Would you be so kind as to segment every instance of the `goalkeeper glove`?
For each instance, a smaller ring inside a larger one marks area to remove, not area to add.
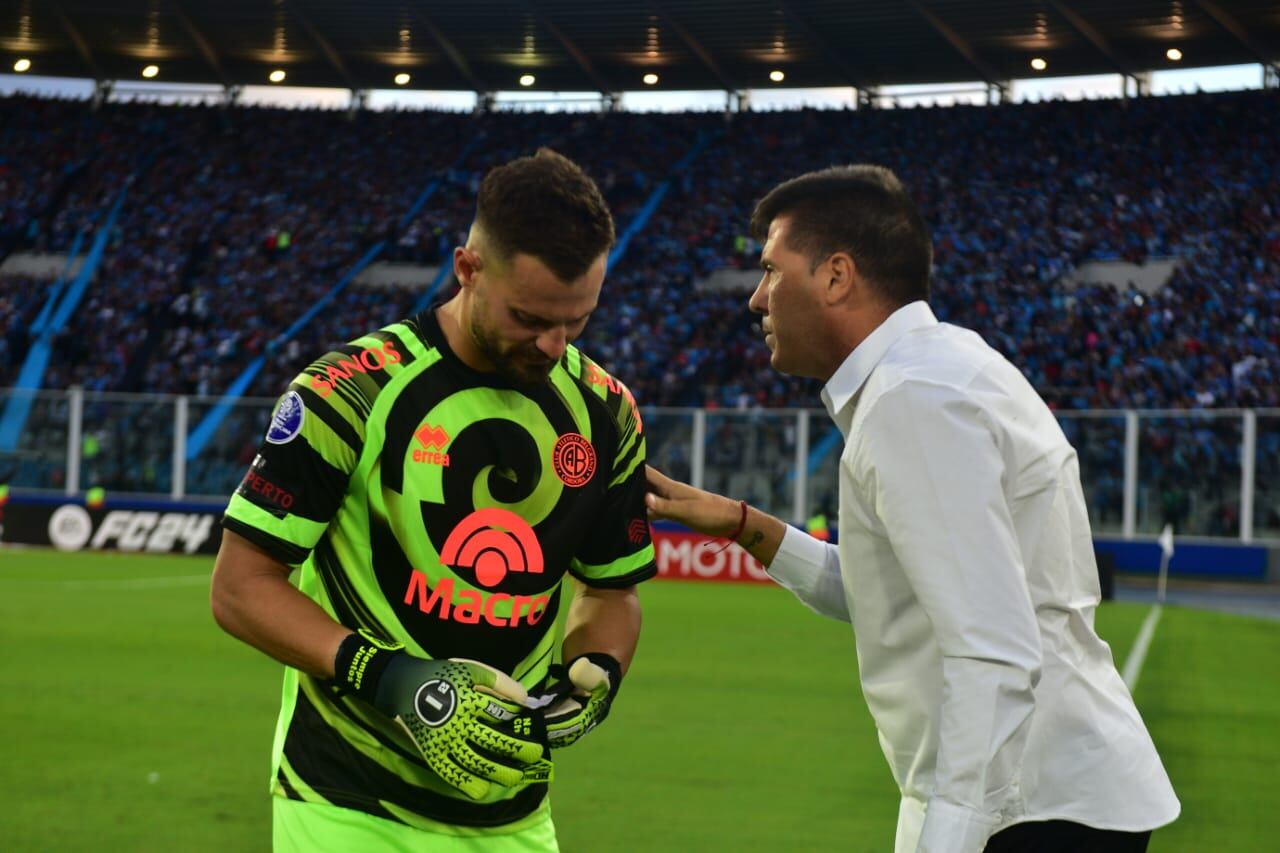
[[[607,716],[620,685],[622,675],[620,663],[607,653],[591,652],[574,658],[568,665],[553,665],[550,672],[554,679],[547,691],[530,702],[542,708],[550,746],[554,749],[572,745],[601,723]]]
[[[474,800],[484,798],[493,784],[510,787],[529,782],[548,782],[552,777],[552,763],[543,757],[545,732],[536,714],[530,714],[524,706],[529,699],[523,687],[509,676],[482,663],[463,659],[429,660],[408,655],[399,644],[388,644],[362,631],[348,636],[340,646],[335,661],[336,685],[358,695],[398,722],[418,749],[428,767],[442,779]]]

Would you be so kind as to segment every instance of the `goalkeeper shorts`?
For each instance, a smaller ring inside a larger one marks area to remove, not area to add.
[[[273,800],[273,853],[345,853],[350,850],[365,853],[409,853],[443,851],[450,853],[559,853],[549,805],[545,799],[539,811],[513,824],[516,829],[438,826],[438,829],[424,829],[377,817],[363,812],[320,803],[311,803],[275,796]]]

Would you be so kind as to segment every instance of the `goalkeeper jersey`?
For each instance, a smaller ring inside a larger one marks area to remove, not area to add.
[[[542,386],[520,387],[468,367],[451,352],[432,310],[329,352],[304,370],[277,402],[264,441],[226,511],[224,525],[286,564],[302,566],[298,586],[341,624],[405,644],[407,652],[427,658],[465,657],[491,664],[534,690],[558,655],[563,633],[562,613],[573,597],[567,576],[596,587],[628,587],[657,573],[643,500],[645,444],[641,419],[629,390],[571,346]],[[537,811],[547,791],[544,784],[494,791],[487,800],[471,801],[433,775],[397,725],[364,702],[294,669],[287,670],[273,757],[273,794],[302,800],[325,802],[424,827],[508,825]]]

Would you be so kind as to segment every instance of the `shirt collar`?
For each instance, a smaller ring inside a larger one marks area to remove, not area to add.
[[[833,420],[838,420],[838,414],[847,407],[860,390],[876,366],[897,341],[907,334],[915,330],[937,325],[938,321],[927,303],[923,301],[915,301],[901,307],[894,312],[856,347],[827,382],[821,393],[824,404]]]

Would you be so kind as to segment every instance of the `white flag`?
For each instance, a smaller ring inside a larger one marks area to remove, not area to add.
[[[1171,558],[1174,553],[1174,543],[1173,528],[1171,524],[1166,524],[1163,529],[1158,538],[1158,542],[1165,558]]]

